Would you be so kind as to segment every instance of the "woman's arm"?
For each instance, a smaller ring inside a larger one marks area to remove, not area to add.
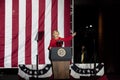
[[[72,35],[65,38],[61,38],[62,40],[66,42],[67,41],[72,40],[72,39],[76,34],[76,32],[72,34]]]

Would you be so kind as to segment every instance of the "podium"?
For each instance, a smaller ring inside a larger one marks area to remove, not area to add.
[[[54,47],[56,48],[52,48],[51,51],[51,55],[52,67],[54,78],[55,79],[69,79],[69,75],[70,71],[69,73],[69,67],[72,56],[71,52],[71,48],[69,47]]]

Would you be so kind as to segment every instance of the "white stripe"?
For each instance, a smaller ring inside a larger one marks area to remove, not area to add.
[[[5,68],[10,68],[11,66],[11,54],[12,48],[11,50],[12,46],[12,0],[5,0],[5,52],[4,65]]]
[[[45,3],[45,25],[44,29],[45,27],[44,32],[45,30],[45,36],[44,34],[45,38],[44,44],[45,46],[45,64],[49,64],[50,63],[49,58],[49,54],[48,47],[50,42],[51,36],[51,0],[46,0]]]
[[[32,37],[31,35],[32,41],[32,52],[31,56],[32,64],[36,64],[36,61],[37,49],[38,51],[37,46],[37,41],[35,39],[36,35],[37,37],[38,27],[38,12],[39,8],[38,10],[39,4],[38,6],[39,2],[38,0],[32,0]]]
[[[63,37],[64,37],[64,0],[58,0],[58,31],[60,32],[60,36]]]
[[[19,0],[19,41],[18,54],[18,64],[25,64],[25,33],[26,19],[26,0]]]

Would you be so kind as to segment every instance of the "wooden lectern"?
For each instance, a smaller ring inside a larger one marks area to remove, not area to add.
[[[51,53],[52,67],[54,78],[55,79],[69,79],[69,67],[72,56],[71,52],[71,48],[69,47],[56,47],[51,49]]]

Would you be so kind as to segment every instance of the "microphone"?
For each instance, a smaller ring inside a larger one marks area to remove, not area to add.
[[[57,47],[62,47],[63,43],[63,41],[62,40],[58,40],[56,43]]]

